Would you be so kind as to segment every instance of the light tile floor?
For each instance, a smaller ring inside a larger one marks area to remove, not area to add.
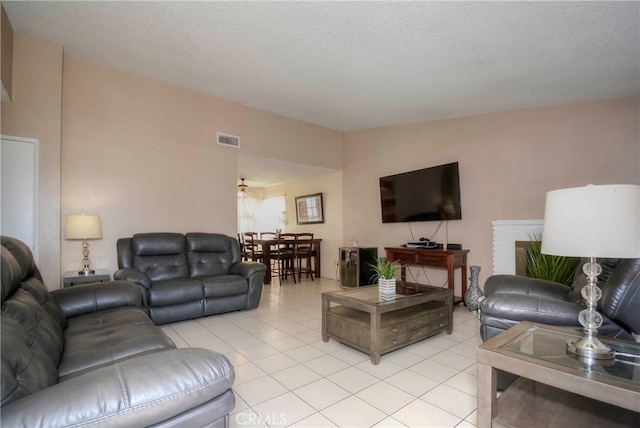
[[[259,308],[165,325],[163,329],[179,347],[199,347],[212,349],[226,355],[235,367],[236,379],[234,386],[236,405],[230,417],[230,427],[471,427],[476,423],[476,376],[475,348],[480,342],[478,317],[461,305],[454,306],[454,326],[451,336],[443,333],[383,356],[379,365],[374,366],[367,355],[333,340],[326,343],[321,340],[321,292],[340,289],[335,280],[317,279],[312,282],[274,284],[265,286]]]

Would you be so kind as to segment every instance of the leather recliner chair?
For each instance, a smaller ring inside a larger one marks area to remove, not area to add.
[[[480,332],[483,343],[522,321],[528,321],[569,328],[581,331],[583,327],[578,322],[579,312],[587,307],[581,295],[581,289],[586,283],[586,277],[582,270],[585,258],[578,264],[571,287],[555,282],[512,275],[495,275],[488,278],[484,286],[485,299],[479,304],[481,325]],[[602,297],[598,303],[598,312],[603,316],[603,324],[598,330],[598,335],[627,340],[635,340],[640,342],[640,259],[603,259],[598,261],[602,268],[602,272],[598,279],[598,285],[602,291]],[[498,388],[503,389],[510,383],[505,374],[501,372],[498,379]]]
[[[578,313],[586,307],[580,293],[582,288],[586,283],[586,278],[582,270],[583,259],[577,269],[571,287],[550,281],[510,275],[495,275],[488,278],[484,287],[485,298],[480,304],[481,336],[484,342],[522,321],[529,321],[581,330],[582,328],[578,321]],[[634,336],[640,339],[640,259],[605,259],[599,261],[603,270],[598,279],[598,285],[602,290],[602,297],[598,303],[598,310],[603,317],[604,323],[598,330],[600,335],[634,341]]]

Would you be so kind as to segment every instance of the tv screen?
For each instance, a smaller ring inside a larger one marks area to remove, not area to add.
[[[436,221],[461,219],[460,191],[458,162],[387,176],[380,178],[380,192],[383,223],[425,221]]]

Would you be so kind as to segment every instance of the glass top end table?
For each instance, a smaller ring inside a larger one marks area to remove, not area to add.
[[[478,346],[476,353],[478,376],[478,427],[490,427],[493,421],[508,426],[522,424],[522,419],[526,413],[529,426],[555,426],[552,421],[562,420],[565,426],[576,425],[578,420],[594,426],[640,426],[640,344],[632,342],[600,337],[603,342],[614,350],[615,358],[611,360],[593,360],[587,361],[567,352],[567,341],[581,337],[581,331],[529,322],[522,322]],[[497,397],[497,370],[509,372],[521,377]]]
[[[569,353],[566,348],[567,342],[580,336],[580,332],[564,331],[549,328],[536,325],[532,325],[514,339],[502,345],[501,349],[511,351],[526,356],[560,365],[564,367],[576,369],[593,376],[602,376],[637,385],[640,389],[640,345],[630,342],[613,340],[601,337],[601,341],[612,348],[614,352],[614,358],[610,360],[596,360],[585,358]]]

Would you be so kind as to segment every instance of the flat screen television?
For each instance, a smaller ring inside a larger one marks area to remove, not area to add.
[[[458,220],[462,218],[461,205],[458,162],[382,177],[379,180],[383,223],[426,221]]]

